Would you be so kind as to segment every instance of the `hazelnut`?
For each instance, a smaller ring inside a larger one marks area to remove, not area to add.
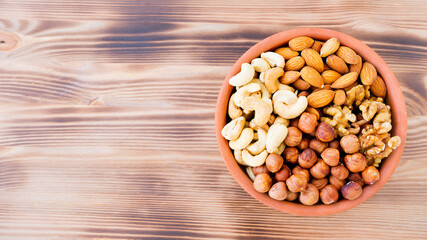
[[[287,195],[287,191],[288,191],[285,183],[283,182],[278,182],[273,185],[272,186],[268,192],[269,196],[274,199],[277,200],[281,201],[285,199],[286,199]]]
[[[313,205],[318,202],[319,198],[319,191],[315,185],[309,183],[305,189],[300,193],[299,199],[302,204],[307,205]]]
[[[346,199],[351,200],[353,200],[357,198],[361,195],[363,191],[361,186],[353,181],[350,181],[342,187],[341,192],[342,196]]]
[[[297,148],[293,147],[287,147],[289,148],[285,148],[284,152],[282,154],[286,161],[286,163],[296,164],[298,162],[298,158],[299,152]]]
[[[299,165],[304,168],[310,168],[317,162],[317,158],[316,154],[313,149],[307,148],[309,149],[306,149],[299,155],[298,160]]]
[[[336,187],[335,186],[330,184],[330,185],[325,186],[320,192],[320,197],[321,201],[325,204],[331,204],[338,201],[339,195],[339,193]]]
[[[305,169],[299,166],[297,166],[292,170],[292,174],[295,175],[300,175],[304,176],[307,180],[307,182],[310,178],[310,174],[308,169]]]
[[[308,148],[309,146],[309,139],[307,138],[303,138],[300,143],[297,147],[299,150],[304,150]]]
[[[310,172],[313,177],[319,179],[326,177],[329,173],[330,172],[330,168],[323,160],[319,160],[314,166],[310,168]]]
[[[309,143],[309,147],[314,150],[319,154],[323,152],[323,150],[327,148],[328,147],[328,143],[323,142],[317,139],[311,139]]]
[[[356,135],[350,134],[352,135],[347,135],[341,138],[340,142],[341,147],[345,153],[352,154],[358,152],[360,148],[360,143],[358,138]]]
[[[349,172],[347,168],[342,164],[340,164],[331,168],[331,175],[340,180],[343,180],[347,178],[349,174]]]
[[[288,191],[286,200],[289,201],[296,201],[294,200],[298,199],[300,193],[298,192],[294,192]]]
[[[288,129],[288,133],[284,141],[284,142],[287,146],[292,147],[296,146],[301,143],[302,137],[302,133],[298,128],[294,127],[289,127]]]
[[[346,168],[352,172],[360,172],[364,170],[366,168],[367,164],[367,160],[365,156],[361,153],[356,153],[351,155],[347,155],[344,157],[344,161]]]
[[[328,179],[327,178],[317,179],[313,178],[310,182],[311,183],[314,185],[320,190],[325,187],[328,183]]]
[[[267,170],[273,173],[277,172],[278,171],[282,168],[283,163],[283,159],[280,154],[271,153],[266,159],[266,164]]]
[[[292,175],[286,180],[286,184],[288,188],[291,192],[299,192],[305,189],[307,185],[308,181],[304,176],[300,175]]]
[[[252,170],[253,174],[256,176],[261,173],[269,173],[267,169],[265,164],[262,165],[257,167],[253,167]]]
[[[338,140],[334,140],[331,142],[329,142],[329,146],[327,147],[332,148],[334,148],[338,150],[342,149],[340,147],[340,142]]]
[[[332,175],[330,175],[329,178],[329,183],[333,185],[339,190],[344,186],[345,182],[345,181],[338,179]]]
[[[305,110],[305,112],[313,114],[316,118],[316,120],[319,120],[321,116],[321,111],[318,109],[311,107],[307,107]]]
[[[322,159],[326,162],[325,163],[329,165],[330,166],[337,166],[340,161],[340,153],[338,149],[332,148],[326,148],[321,154]]]
[[[316,116],[310,113],[304,112],[300,117],[298,123],[298,127],[302,132],[307,133],[309,133],[314,132],[318,124]]]
[[[314,138],[315,136],[316,131],[314,131],[312,132],[307,134],[308,136],[309,134],[309,136]]]
[[[323,122],[319,124],[316,131],[316,138],[324,142],[329,142],[335,139],[335,132],[333,128],[327,123]]]
[[[296,127],[297,129],[298,126],[299,118],[294,118],[296,119],[292,119],[290,122],[290,126],[292,127]]]
[[[361,173],[350,173],[347,179],[349,181],[353,181],[357,183],[362,187],[364,186],[364,182],[360,174]]]
[[[272,180],[268,173],[261,173],[256,176],[253,184],[256,191],[263,193],[267,192],[270,188],[272,184]]]
[[[362,175],[362,180],[363,178],[364,183],[369,185],[374,183],[380,179],[380,174],[378,170],[378,169],[373,166],[369,166],[364,170],[363,171],[361,175]]]
[[[275,178],[277,181],[281,181],[283,182],[287,180],[291,174],[291,171],[287,165],[283,165],[282,169],[275,173]]]

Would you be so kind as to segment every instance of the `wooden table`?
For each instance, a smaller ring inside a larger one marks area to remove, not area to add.
[[[73,1],[1,0],[0,5],[0,46],[5,46],[8,34],[20,39],[16,48],[0,53],[0,239],[83,239],[94,238],[117,239],[161,239],[165,238],[196,239],[332,239],[427,239],[427,233],[427,88],[427,3],[423,1],[242,1],[115,1],[111,0]],[[373,197],[358,207],[336,215],[320,217],[297,217],[273,210],[256,201],[240,188],[228,172],[218,151],[214,131],[214,114],[217,95],[225,75],[239,56],[259,40],[282,30],[311,26],[324,27],[344,32],[365,42],[382,56],[397,76],[406,99],[408,111],[408,141],[399,166],[389,182]]]

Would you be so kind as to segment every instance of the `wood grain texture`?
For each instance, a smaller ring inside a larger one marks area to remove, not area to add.
[[[427,14],[426,1],[271,1],[267,3],[258,1],[114,1],[110,0],[72,1],[1,0],[0,31],[16,33],[21,40],[16,50],[0,53],[0,239],[276,239],[381,239],[425,239],[427,235],[427,157]],[[373,197],[358,207],[336,215],[320,217],[296,217],[273,210],[257,202],[242,190],[227,171],[217,148],[214,130],[214,114],[216,98],[224,77],[240,55],[258,41],[274,33],[288,29],[309,26],[323,27],[345,32],[365,42],[384,58],[400,82],[408,108],[408,140],[399,166],[387,184]]]

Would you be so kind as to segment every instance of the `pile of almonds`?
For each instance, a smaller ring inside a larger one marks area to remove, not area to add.
[[[389,133],[391,129],[391,107],[382,102],[387,92],[385,83],[371,63],[364,61],[353,49],[341,45],[337,38],[332,38],[325,42],[315,40],[309,37],[301,36],[290,40],[288,45],[262,54],[248,63],[242,64],[241,71],[230,79],[229,83],[236,87],[229,100],[228,113],[231,120],[222,130],[222,135],[228,140],[237,162],[246,167],[247,174],[252,179],[255,190],[264,193],[277,200],[298,201],[305,205],[313,205],[321,201],[325,204],[332,204],[341,198],[353,200],[362,195],[364,185],[373,184],[380,179],[379,163],[399,146],[401,141],[399,136],[391,137]]]

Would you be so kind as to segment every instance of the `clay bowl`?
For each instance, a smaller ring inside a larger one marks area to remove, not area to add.
[[[231,174],[241,187],[253,197],[262,203],[277,210],[297,215],[312,216],[328,215],[344,211],[354,207],[365,201],[376,193],[388,180],[397,166],[402,154],[406,140],[407,124],[407,116],[405,102],[398,82],[391,70],[378,54],[362,42],[350,36],[340,32],[318,28],[301,28],[281,32],[266,38],[252,47],[242,55],[234,65],[226,77],[224,81],[218,97],[215,118],[216,135],[220,151],[227,167]],[[249,63],[253,59],[257,57],[263,52],[275,49],[286,44],[291,39],[298,36],[308,36],[320,40],[325,41],[330,38],[335,37],[339,39],[342,44],[355,50],[363,58],[373,64],[386,83],[388,92],[386,102],[392,109],[392,122],[393,126],[392,135],[397,135],[401,137],[402,141],[401,145],[382,163],[380,171],[381,177],[379,181],[372,185],[363,188],[363,194],[355,200],[341,200],[336,203],[329,205],[319,204],[312,206],[307,206],[297,203],[282,201],[278,201],[271,198],[266,194],[259,193],[253,187],[252,182],[241,167],[237,164],[231,150],[228,145],[228,141],[222,137],[221,132],[227,121],[227,104],[233,88],[228,82],[231,77],[240,71],[241,64],[246,62]]]

